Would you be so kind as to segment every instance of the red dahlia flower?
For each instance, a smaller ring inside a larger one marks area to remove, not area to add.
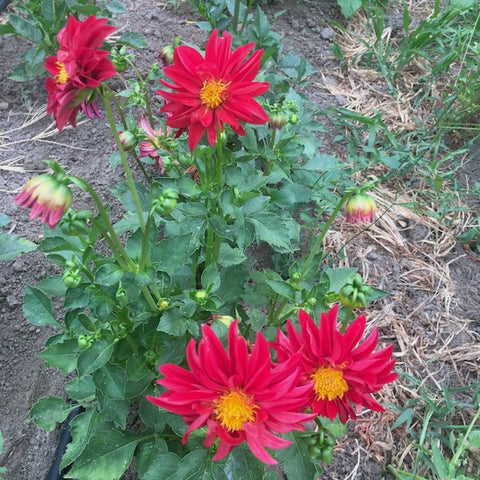
[[[172,83],[160,80],[163,85],[174,91],[157,90],[168,102],[160,109],[167,114],[167,125],[179,129],[179,133],[188,130],[189,151],[193,151],[205,131],[210,145],[215,145],[217,134],[217,127],[221,132],[225,122],[239,135],[246,135],[240,121],[256,124],[268,123],[268,117],[265,111],[253,98],[266,92],[270,83],[253,81],[259,70],[263,50],[257,50],[246,60],[247,54],[255,47],[253,42],[231,51],[232,35],[225,32],[222,39],[218,37],[218,31],[215,29],[210,36],[206,46],[204,57],[192,47],[182,45],[174,49],[173,64],[165,67],[163,72],[171,79]]]
[[[245,441],[255,456],[267,464],[277,463],[265,448],[280,449],[292,443],[273,434],[284,433],[294,430],[304,430],[302,422],[312,419],[312,415],[301,413],[309,386],[299,387],[298,356],[294,356],[281,365],[273,365],[270,356],[268,343],[261,333],[257,333],[256,342],[249,356],[246,340],[238,336],[236,320],[228,327],[228,354],[212,329],[207,325],[202,325],[202,334],[197,353],[195,348],[196,342],[192,339],[187,347],[187,360],[190,370],[171,364],[163,364],[159,369],[165,377],[157,382],[168,390],[158,397],[147,396],[148,400],[165,409],[181,415],[189,427],[181,442],[186,443],[191,431],[207,425],[208,429],[204,445],[209,448],[218,436],[220,442],[213,460],[221,460],[237,445]]]
[[[337,318],[338,306],[334,306],[328,313],[321,315],[319,327],[305,311],[299,310],[299,321],[301,332],[297,331],[290,321],[287,322],[287,337],[279,329],[276,342],[272,342],[272,347],[276,350],[279,363],[287,361],[298,352],[302,353],[301,367],[303,374],[303,383],[310,385],[308,404],[312,411],[333,420],[337,414],[344,424],[349,417],[357,418],[351,404],[362,405],[374,411],[384,411],[383,407],[369,395],[379,391],[383,385],[396,379],[398,375],[392,371],[395,361],[391,359],[393,349],[393,345],[373,353],[378,341],[378,332],[376,327],[363,343],[358,344],[366,328],[366,320],[364,314],[355,319],[343,334],[337,330]]]
[[[30,218],[41,217],[41,222],[48,225],[50,229],[54,230],[63,215],[68,209],[72,200],[72,193],[69,187],[60,181],[55,176],[48,174],[43,174],[29,180],[25,185],[20,193],[14,197],[14,201],[19,205],[26,208],[31,208]]]
[[[78,20],[71,14],[66,25],[57,35],[60,46],[56,56],[47,57],[44,66],[53,76],[46,79],[46,86],[48,93],[48,99],[47,114],[53,114],[60,132],[67,122],[76,127],[76,117],[79,110],[83,108],[86,113],[92,115],[98,112],[95,105],[89,105],[94,89],[100,86],[103,81],[116,74],[113,64],[107,57],[108,51],[99,49],[106,37],[117,29],[112,26],[106,25],[108,19],[102,18],[97,19],[93,14],[83,21]]]

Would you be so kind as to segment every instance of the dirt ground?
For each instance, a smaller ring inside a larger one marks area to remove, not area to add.
[[[480,263],[449,237],[448,249],[437,249],[441,227],[406,211],[389,209],[391,224],[385,219],[376,226],[363,243],[350,245],[348,265],[359,267],[368,282],[390,292],[390,296],[366,312],[372,323],[378,325],[384,342],[396,342],[399,369],[421,371],[435,383],[445,381],[450,386],[468,385],[478,381],[478,365],[480,330],[479,307]],[[12,198],[29,178],[46,169],[42,161],[49,158],[59,161],[67,170],[85,178],[109,200],[108,188],[121,180],[119,173],[112,173],[108,163],[113,144],[103,120],[88,121],[74,129],[66,128],[59,136],[51,119],[45,116],[46,94],[42,78],[30,84],[18,84],[7,79],[19,56],[29,46],[17,39],[0,37],[0,211],[12,219],[5,230],[38,242],[44,232],[40,222],[28,220],[28,212],[14,205]],[[25,284],[33,285],[56,271],[38,251],[1,265],[0,286],[0,427],[4,436],[4,452],[1,463],[7,466],[9,480],[33,480],[46,478],[61,430],[48,434],[26,422],[29,408],[36,400],[45,395],[64,395],[64,378],[58,371],[46,367],[36,356],[54,329],[29,325],[23,317],[22,301]],[[288,0],[265,8],[270,17],[278,9],[287,10],[271,28],[283,35],[284,51],[302,54],[319,71],[312,78],[306,91],[313,102],[321,106],[343,105],[345,99],[330,94],[323,86],[322,74],[327,74],[335,63],[332,48],[335,32],[326,24],[325,17],[338,16],[334,3],[298,2]],[[385,477],[385,465],[398,454],[389,427],[395,418],[392,414],[377,423],[369,415],[349,427],[348,437],[337,449],[334,461],[322,478],[329,480],[363,479],[378,480]],[[190,21],[196,20],[187,4],[175,9],[150,0],[126,1],[129,14],[118,16],[117,25],[123,30],[141,32],[148,40],[148,48],[137,55],[141,65],[156,61],[160,50],[179,34],[186,42],[202,45],[207,36]],[[462,174],[462,180],[471,184],[480,180],[479,154],[473,150]],[[352,228],[337,224],[328,240],[333,249]],[[401,388],[393,388],[385,393],[384,401],[400,405],[407,399]],[[75,208],[88,208],[88,200],[76,195],[74,201]],[[324,144],[325,153],[333,153],[333,141],[326,136]],[[382,240],[388,226],[396,229],[392,240]],[[462,364],[451,361],[451,351],[463,354]],[[410,358],[410,343],[418,345],[416,358]],[[438,266],[436,273],[424,268],[425,264]],[[371,441],[372,429],[376,437]]]

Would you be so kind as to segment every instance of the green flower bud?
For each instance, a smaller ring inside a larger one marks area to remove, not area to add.
[[[126,290],[122,287],[120,286],[117,291],[115,297],[118,304],[121,308],[123,308],[127,306],[128,302],[128,296]]]
[[[80,269],[71,270],[73,269],[66,269],[62,277],[63,282],[68,288],[72,288],[72,289],[76,288],[82,283],[83,279],[80,273]]]
[[[273,129],[280,129],[286,125],[288,119],[287,118],[284,114],[276,113],[270,115],[269,120],[269,127]]]
[[[204,290],[197,290],[194,295],[194,299],[197,303],[201,304],[205,303],[208,297],[208,293]]]
[[[295,114],[294,113],[290,115],[289,119],[289,123],[293,125],[296,125],[299,121],[299,117]]]
[[[90,348],[93,344],[93,340],[89,335],[85,335],[83,334],[79,336],[77,340],[79,348],[82,350],[84,350]]]
[[[317,303],[317,299],[314,297],[309,297],[307,300],[307,304],[311,306],[315,306]]]
[[[163,298],[158,301],[157,305],[160,311],[164,311],[169,308],[170,302],[166,299]]]
[[[316,446],[311,446],[308,448],[308,452],[311,458],[319,460],[322,458],[323,453],[323,449],[319,446],[315,445]]]

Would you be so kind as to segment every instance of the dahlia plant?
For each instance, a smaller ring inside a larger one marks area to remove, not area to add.
[[[276,58],[262,67],[263,49],[253,43],[241,44],[239,35],[212,30],[204,51],[178,43],[163,70],[155,63],[144,78],[134,65],[132,54],[104,42],[115,29],[105,19],[92,16],[80,20],[72,16],[58,35],[58,54],[46,59],[48,108],[60,131],[69,123],[73,128],[82,112],[94,122],[105,115],[113,135],[112,168],[122,167],[126,181],[111,188],[124,210],[113,215],[102,192],[96,192],[89,182],[49,160],[51,171],[28,181],[14,200],[47,226],[40,248],[63,272],[26,289],[24,311],[28,320],[36,325],[54,325],[58,330],[38,356],[67,374],[66,398],[43,397],[31,408],[30,419],[50,432],[80,405],[82,411],[71,420],[72,438],[61,461],[65,479],[119,479],[134,460],[139,479],[200,478],[264,478],[266,465],[280,463],[288,478],[313,479],[321,470],[321,463],[331,461],[335,434],[343,434],[343,425],[363,408],[381,412],[383,408],[373,396],[395,377],[391,346],[376,349],[380,339],[376,328],[361,342],[367,324],[363,314],[350,323],[351,311],[383,296],[379,289],[363,286],[356,269],[328,267],[322,259],[325,235],[347,201],[347,215],[352,215],[350,174],[337,159],[318,153],[317,124],[304,97],[291,88],[311,72],[304,60]],[[350,285],[363,295],[361,304],[338,308],[337,302]],[[112,58],[128,76],[129,88],[117,93],[109,80],[117,74]],[[86,191],[94,200],[95,210],[76,210],[75,189]],[[62,297],[62,312],[53,312],[52,297]],[[251,24],[266,36],[264,21]],[[311,245],[303,243],[310,230]],[[302,66],[292,74],[293,64]]]

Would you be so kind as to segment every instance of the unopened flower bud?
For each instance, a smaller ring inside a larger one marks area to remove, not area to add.
[[[275,113],[270,115],[269,120],[269,127],[273,129],[280,129],[285,126],[288,120],[286,116],[283,114]]]
[[[228,328],[230,325],[235,319],[236,318],[226,315],[213,315],[213,319],[214,318],[218,320],[222,323]]]
[[[161,61],[164,67],[173,64],[173,57],[174,47],[171,45],[166,45],[162,50],[158,58],[159,61]]]
[[[135,136],[131,131],[127,130],[126,131],[122,131],[119,135],[122,145],[125,151],[129,151],[133,149],[137,144],[137,140]]]
[[[204,290],[197,290],[194,295],[194,299],[197,303],[202,304],[206,301],[208,297],[208,293]]]
[[[288,121],[289,121],[290,124],[294,125],[298,123],[299,121],[299,117],[295,114],[291,114]]]
[[[169,302],[168,300],[163,298],[158,301],[157,305],[160,311],[164,311],[169,308],[170,303]]]
[[[363,193],[358,193],[349,198],[344,209],[346,221],[350,223],[358,223],[365,222],[369,223],[373,222],[375,218],[376,204],[375,199],[370,195]]]
[[[62,277],[63,282],[68,288],[72,288],[72,289],[76,288],[81,284],[83,280],[81,275],[79,269],[66,269]]]
[[[65,181],[64,175],[42,174],[29,180],[25,185],[20,193],[14,197],[14,201],[19,205],[26,208],[31,208],[30,218],[40,217],[42,223],[46,224],[52,231],[56,227],[61,218],[68,209],[72,200],[72,193]]]

